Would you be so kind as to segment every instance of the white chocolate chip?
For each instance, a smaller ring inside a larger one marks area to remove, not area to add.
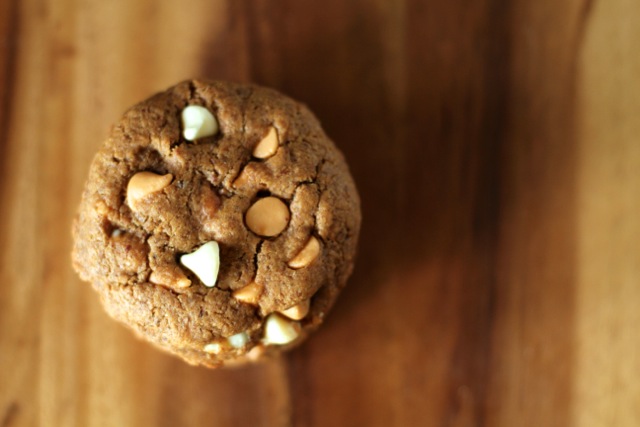
[[[111,234],[112,239],[113,238],[117,238],[122,236],[123,234],[124,236],[124,231],[120,229],[114,229]]]
[[[205,137],[215,135],[218,131],[219,127],[216,119],[208,109],[204,107],[195,105],[191,105],[182,110],[181,119],[182,117],[183,131],[183,135],[186,140],[193,141]]]
[[[317,238],[313,236],[311,236],[307,243],[295,257],[288,262],[289,267],[296,269],[299,269],[307,266],[313,262],[317,258],[320,253],[320,244]]]
[[[266,319],[264,331],[264,342],[267,344],[273,344],[282,345],[287,344],[295,340],[299,335],[297,323],[287,319],[276,313],[272,313]]]
[[[281,233],[288,225],[290,218],[290,214],[289,209],[286,204],[276,197],[265,197],[255,202],[247,211],[245,217],[246,226],[257,235],[269,237],[273,237]]]
[[[229,337],[228,336],[228,341],[231,346],[235,348],[241,348],[245,346],[249,341],[249,337],[247,333],[246,332],[242,332]]]
[[[278,149],[279,141],[277,130],[273,127],[271,127],[268,132],[266,136],[255,146],[253,152],[253,156],[260,159],[265,159],[270,157],[274,155]]]
[[[308,299],[300,303],[285,310],[280,311],[280,313],[291,319],[296,320],[300,320],[304,318],[308,314],[310,306],[310,300]]]
[[[222,349],[221,343],[215,342],[214,343],[210,343],[205,345],[203,349],[205,352],[213,354],[219,354]]]
[[[214,287],[215,286],[218,274],[220,261],[219,256],[219,247],[217,242],[212,241],[203,245],[192,253],[180,256],[180,263],[196,274],[205,286],[210,287]]]
[[[150,194],[161,190],[168,186],[172,182],[173,178],[172,174],[160,175],[146,171],[139,172],[132,176],[127,185],[127,201],[130,207],[134,210],[139,210],[138,202]]]
[[[250,304],[257,305],[264,288],[263,286],[255,282],[252,282],[246,286],[233,292],[233,297],[240,301]]]

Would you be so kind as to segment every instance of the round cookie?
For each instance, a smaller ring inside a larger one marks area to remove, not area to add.
[[[128,325],[140,336],[191,363],[213,367],[254,360],[296,345],[321,324],[352,271],[361,219],[358,194],[344,158],[327,136],[312,113],[303,105],[271,89],[250,85],[194,80],[181,83],[128,109],[92,162],[74,229],[73,265],[81,278],[93,284],[109,314]]]

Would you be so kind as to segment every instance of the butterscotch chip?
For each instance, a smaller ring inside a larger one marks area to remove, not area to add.
[[[169,185],[174,177],[170,174],[160,175],[151,172],[143,171],[144,172],[139,172],[132,176],[127,186],[127,199],[131,209],[138,210],[138,202],[151,194],[161,190]]]
[[[247,359],[251,361],[255,361],[260,359],[265,352],[265,348],[263,344],[258,344],[249,350],[246,355]]]
[[[304,318],[308,314],[310,306],[310,300],[308,299],[304,301],[289,308],[285,310],[280,311],[280,313],[289,318],[295,320],[300,320]]]
[[[236,178],[232,184],[232,187],[235,189],[241,188],[249,183],[251,178],[249,173],[248,173],[246,168],[244,168]]]
[[[191,286],[191,280],[186,277],[176,266],[163,266],[155,270],[151,271],[149,278],[149,282],[154,283],[152,284],[167,286],[173,288],[183,289]]]
[[[249,209],[246,214],[245,220],[248,228],[258,235],[268,237],[278,236],[288,225],[290,218],[290,213],[288,207],[279,199],[275,197],[265,197],[255,202]]]
[[[321,248],[318,239],[313,236],[312,235],[306,244],[297,255],[288,262],[289,267],[296,269],[302,268],[307,266],[313,262],[317,258],[320,253]]]
[[[244,287],[233,292],[233,297],[240,301],[245,303],[257,305],[264,288],[265,287],[255,282],[251,282],[250,284]]]
[[[269,354],[282,352],[304,340],[322,322],[352,272],[360,223],[359,198],[343,156],[324,132],[314,115],[303,105],[275,91],[257,86],[193,80],[178,84],[128,109],[93,160],[73,231],[74,235],[73,264],[82,279],[92,283],[108,313],[134,330],[141,337],[190,363],[215,367],[254,361],[266,350]]]
[[[253,152],[253,156],[260,159],[265,159],[270,157],[274,155],[277,151],[279,144],[279,140],[277,130],[273,127],[271,127],[265,137],[261,140],[258,143],[254,148]]]

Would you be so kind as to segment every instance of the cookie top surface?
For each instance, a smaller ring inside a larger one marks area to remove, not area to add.
[[[306,107],[269,88],[220,82],[186,81],[154,96],[127,111],[93,161],[74,228],[74,266],[84,280],[91,282],[101,295],[108,313],[132,327],[139,335],[193,363],[214,366],[243,358],[256,346],[280,349],[298,341],[321,322],[352,270],[360,222],[359,199],[343,157]]]

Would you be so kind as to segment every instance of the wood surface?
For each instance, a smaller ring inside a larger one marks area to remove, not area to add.
[[[613,426],[640,426],[640,3],[636,0],[322,0],[133,1],[129,0],[1,0],[0,17],[0,426]],[[189,366],[142,343],[104,313],[94,292],[77,278],[70,266],[70,226],[91,158],[120,114],[131,104],[191,76],[254,82],[274,87],[310,105],[349,160],[362,197],[364,218],[358,262],[353,278],[323,328],[303,346],[278,361],[240,369],[214,371]]]

